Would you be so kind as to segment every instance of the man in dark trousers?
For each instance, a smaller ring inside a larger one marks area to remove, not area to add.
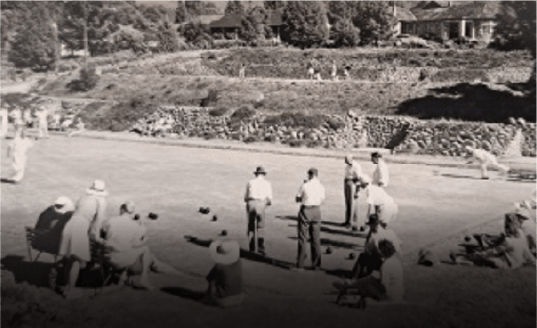
[[[307,171],[308,178],[299,189],[296,198],[296,202],[301,204],[298,216],[298,251],[297,270],[300,271],[304,269],[304,261],[306,257],[305,245],[307,241],[308,233],[311,240],[311,247],[312,269],[319,270],[321,266],[320,228],[321,216],[320,206],[325,198],[325,190],[318,178],[318,169],[312,168]]]

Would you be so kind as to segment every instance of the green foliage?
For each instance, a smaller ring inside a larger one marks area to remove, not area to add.
[[[179,30],[180,34],[184,37],[185,41],[190,43],[197,44],[203,41],[212,42],[212,38],[210,34],[210,31],[207,26],[202,24],[198,21],[193,21],[181,26]]]
[[[26,11],[26,21],[31,23],[21,24],[17,30],[15,38],[11,44],[11,48],[8,54],[8,59],[18,67],[28,67],[39,71],[50,70],[56,65],[56,41],[54,29],[50,17],[46,8],[42,8],[36,6]]]
[[[282,17],[286,24],[282,34],[282,39],[290,44],[303,48],[309,48],[316,45],[320,45],[328,39],[329,34],[328,29],[326,11],[322,2],[312,1],[290,1],[286,6]]]
[[[204,5],[202,1],[184,1],[186,10],[187,12],[187,17],[194,16],[198,16],[203,14],[204,9]]]
[[[536,1],[502,1],[502,5],[501,10],[497,17],[499,24],[495,26],[494,33],[495,42],[491,46],[503,50],[511,50],[522,49],[529,50],[534,58],[536,54]]]
[[[263,1],[263,5],[266,10],[275,10],[284,8],[286,4],[285,1]]]
[[[182,1],[178,1],[177,7],[175,13],[175,23],[177,24],[181,24],[187,21],[188,15],[188,14],[184,5]]]
[[[158,36],[159,40],[159,50],[163,52],[175,52],[179,50],[178,36],[176,31],[173,26],[164,21],[164,24],[159,27],[159,32]]]
[[[80,76],[78,80],[73,81],[68,84],[68,88],[72,91],[78,92],[81,91],[88,91],[94,89],[99,81],[99,77],[96,73],[95,67],[89,67],[88,69],[82,68],[80,71]]]
[[[236,110],[230,117],[232,123],[233,122],[242,121],[246,121],[252,118],[256,115],[256,111],[250,106],[245,105]]]
[[[225,13],[226,15],[231,14],[239,14],[241,15],[245,13],[245,10],[243,5],[241,1],[231,0],[230,1],[229,0],[225,9]]]
[[[334,40],[336,47],[355,47],[359,45],[360,41],[360,31],[350,20],[338,19],[336,23],[332,27],[331,32],[331,39]]]
[[[360,29],[360,37],[363,43],[369,43],[375,40],[384,39],[388,37],[394,23],[393,18],[389,13],[390,4],[391,4],[390,0],[361,0],[353,2],[352,15],[353,24]]]

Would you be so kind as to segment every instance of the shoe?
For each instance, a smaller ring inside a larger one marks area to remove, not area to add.
[[[363,226],[360,227],[360,232],[364,232],[365,231],[365,227]]]
[[[480,179],[485,180],[489,180],[489,177],[483,177]]]
[[[351,230],[354,232],[358,231],[358,227],[354,226],[352,226]]]
[[[454,264],[458,264],[460,263],[456,255],[452,252],[451,252],[449,256],[450,256],[450,258],[453,263]]]

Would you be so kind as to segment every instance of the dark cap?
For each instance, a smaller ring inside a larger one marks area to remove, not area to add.
[[[315,168],[310,168],[307,173],[310,174],[317,176],[318,174],[318,170]]]

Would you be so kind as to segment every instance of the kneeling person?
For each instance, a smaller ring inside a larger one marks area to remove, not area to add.
[[[131,271],[137,273],[141,271],[140,284],[147,289],[153,289],[153,286],[149,283],[148,274],[150,270],[169,273],[177,273],[176,270],[165,265],[156,259],[151,253],[147,245],[146,230],[145,226],[139,222],[135,213],[135,205],[131,202],[127,202],[121,206],[119,216],[110,219],[103,224],[103,229],[105,245],[110,247],[110,263],[119,269],[126,269],[122,276],[123,281],[126,277],[127,271]]]

